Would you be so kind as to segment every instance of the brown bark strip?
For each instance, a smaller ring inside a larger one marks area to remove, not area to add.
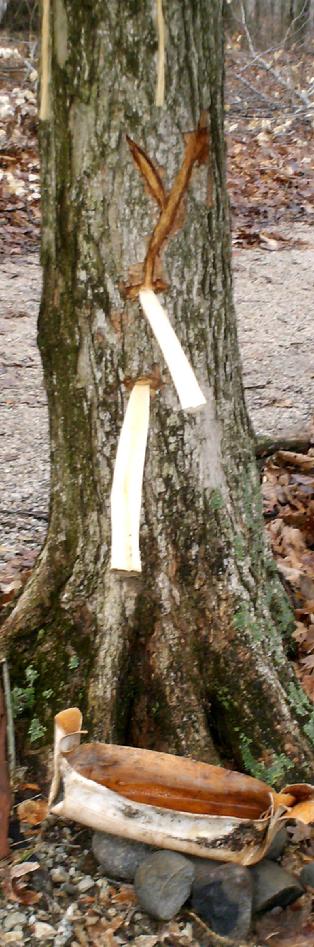
[[[195,163],[204,164],[208,161],[209,147],[209,133],[202,113],[198,127],[195,131],[188,133],[185,137],[185,151],[182,163],[172,187],[167,197],[157,171],[151,161],[140,147],[127,136],[127,140],[134,160],[145,180],[150,192],[161,208],[161,213],[150,239],[144,265],[144,277],[141,287],[127,287],[125,291],[127,296],[133,298],[141,288],[159,289],[154,280],[154,271],[162,246],[173,228],[182,199],[187,189]]]
[[[143,149],[138,145],[127,135],[126,138],[134,161],[145,180],[150,194],[156,201],[161,209],[165,207],[167,196],[161,179],[150,158],[145,153]]]
[[[208,128],[199,127],[196,131],[189,133],[186,137],[186,144],[184,158],[163,210],[151,237],[144,265],[144,280],[143,287],[148,288],[153,288],[154,267],[156,258],[160,252],[161,248],[172,228],[180,204],[189,182],[192,172],[194,163],[205,163],[208,157]]]

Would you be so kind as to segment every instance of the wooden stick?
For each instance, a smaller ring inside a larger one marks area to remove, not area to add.
[[[10,808],[11,800],[10,788],[6,755],[6,722],[4,698],[2,684],[0,679],[0,859],[5,858],[9,852],[8,833]]]
[[[15,734],[12,701],[8,665],[6,659],[2,660],[3,683],[4,697],[7,727],[7,737],[8,759],[10,776],[12,780],[15,773],[16,764],[15,741]]]

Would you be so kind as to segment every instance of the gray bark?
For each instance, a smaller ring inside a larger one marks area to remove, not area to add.
[[[218,0],[168,0],[164,5],[167,28],[166,102],[162,110],[154,105],[157,41],[154,4],[146,0],[84,3],[79,0],[55,0],[51,12],[51,71],[48,117],[41,128],[44,285],[39,324],[39,341],[49,402],[52,476],[49,536],[32,578],[2,633],[21,685],[27,659],[38,671],[33,712],[47,726],[52,714],[71,701],[82,703],[94,736],[178,752],[213,761],[223,752],[240,766],[274,781],[313,770],[311,711],[286,658],[283,639],[291,629],[290,611],[264,538],[259,483],[252,436],[244,402],[231,287],[229,216],[225,179],[225,150],[223,132],[223,70],[222,3]],[[204,110],[208,113],[211,141],[209,166],[194,170],[186,195],[184,218],[164,249],[163,267],[170,287],[163,300],[207,398],[207,407],[194,416],[182,412],[159,350],[136,301],[125,301],[122,289],[131,266],[143,260],[148,239],[157,218],[155,208],[134,165],[126,141],[127,132],[153,158],[169,189],[182,159],[185,133],[195,129]],[[149,441],[145,469],[141,542],[143,571],[141,579],[120,577],[110,572],[110,494],[117,442],[128,397],[128,383],[158,367],[164,383],[152,402]],[[53,690],[48,706],[41,694]]]

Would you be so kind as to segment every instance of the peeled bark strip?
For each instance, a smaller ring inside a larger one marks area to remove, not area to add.
[[[132,572],[141,572],[141,563],[139,543],[139,534],[143,475],[149,420],[150,384],[139,381],[133,387],[127,407],[118,445],[111,495],[111,527],[112,533],[111,556],[111,568],[116,570]]]
[[[50,0],[43,0],[42,15],[41,48],[41,78],[40,101],[40,107],[39,116],[42,121],[48,120],[51,116],[50,103],[50,92],[49,88],[50,78]]]
[[[205,405],[206,401],[178,339],[169,321],[167,314],[161,305],[155,293],[149,289],[142,289],[139,294],[140,302],[146,317],[159,344],[167,364],[183,410],[193,410]]]
[[[222,0],[167,0],[167,107],[155,108],[157,34],[152,0],[94,2],[93,7],[76,0],[51,5],[50,119],[41,122],[43,292],[39,320],[39,339],[49,406],[51,447],[51,495],[48,539],[37,566],[3,631],[14,686],[25,687],[25,668],[30,664],[38,671],[32,713],[48,729],[54,712],[80,698],[93,738],[163,750],[217,764],[220,755],[272,785],[313,779],[314,712],[298,683],[286,655],[292,624],[289,607],[265,541],[254,443],[244,401],[231,286],[229,212],[225,180],[222,13]],[[125,386],[135,379],[152,377],[161,372],[159,395],[151,403],[149,448],[145,463],[141,527],[142,578],[120,577],[111,570],[110,494],[125,401]],[[148,259],[156,279],[159,251],[169,290],[170,320],[202,389],[207,404],[194,414],[178,410],[177,397],[148,322],[139,312],[138,299],[126,299],[121,289],[135,265]],[[159,173],[148,193],[130,152],[126,134],[151,158]],[[209,158],[207,164],[191,163],[203,113],[207,113]],[[178,228],[178,185],[184,195],[184,216]],[[209,166],[213,185],[210,206],[208,199]],[[168,215],[160,223],[163,203]],[[42,695],[54,691],[48,703]],[[177,189],[167,201],[174,181]]]

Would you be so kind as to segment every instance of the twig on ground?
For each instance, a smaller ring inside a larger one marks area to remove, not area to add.
[[[4,700],[5,705],[7,732],[7,744],[8,762],[11,781],[14,776],[16,765],[15,740],[14,723],[11,692],[8,665],[6,659],[1,660],[2,667]]]
[[[239,73],[235,73],[235,78],[248,88],[249,88],[251,92],[261,98],[269,107],[277,109],[281,107],[278,102],[275,102],[269,97],[263,93],[255,86],[250,82],[243,77]]]

